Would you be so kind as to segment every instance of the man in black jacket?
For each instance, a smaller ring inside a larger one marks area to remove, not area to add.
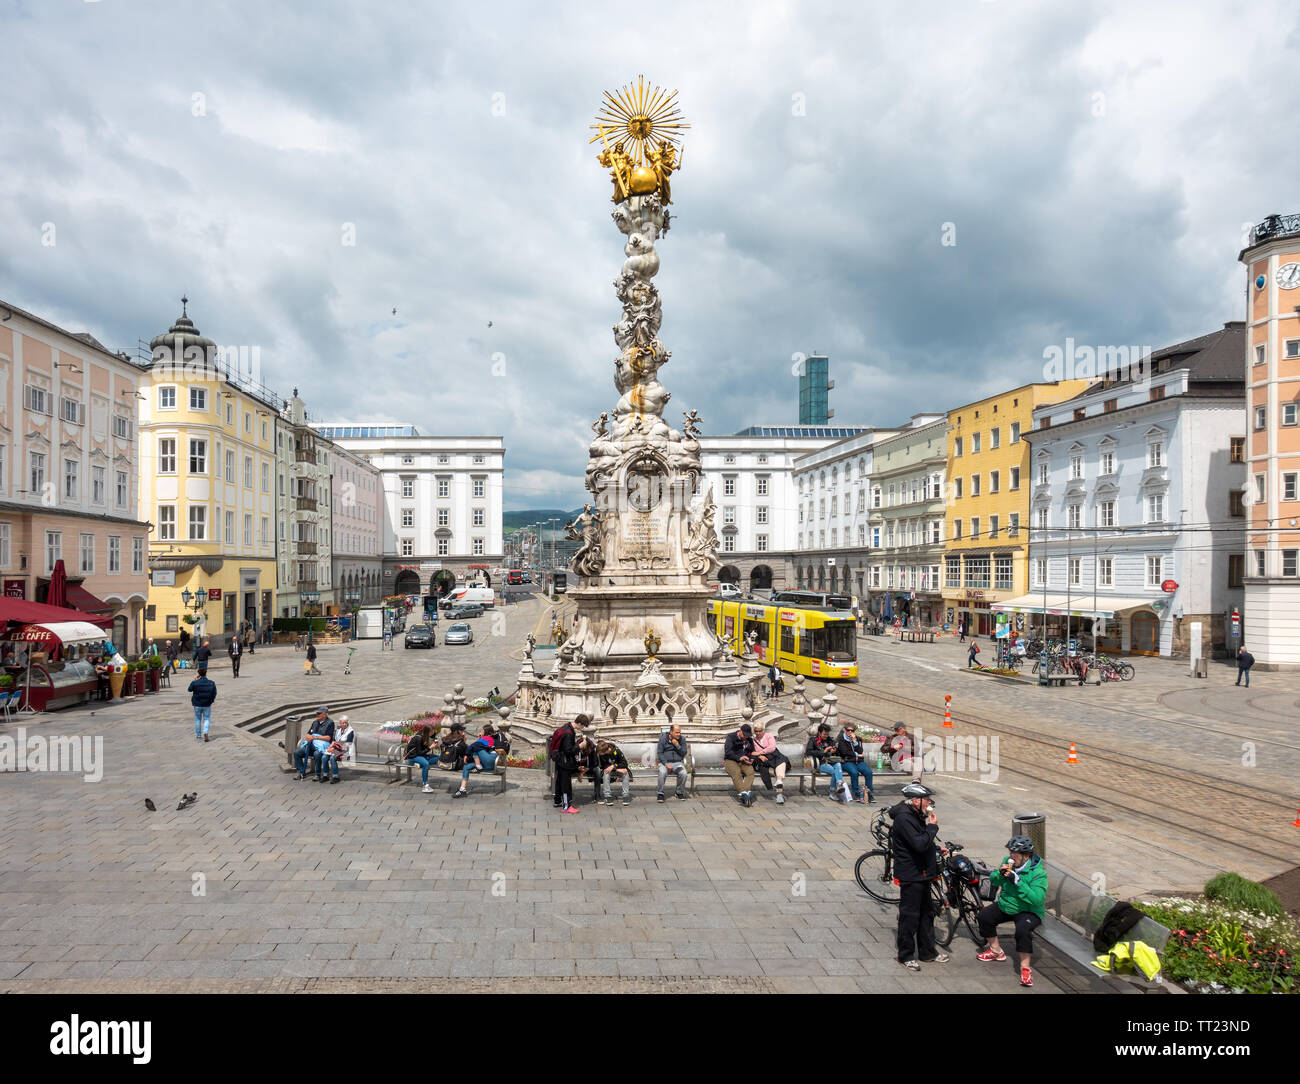
[[[196,740],[207,742],[211,721],[211,707],[217,697],[217,690],[214,682],[207,678],[205,670],[200,670],[197,678],[188,685],[194,712]]]
[[[612,787],[615,781],[621,783],[622,805],[631,804],[630,785],[632,777],[628,763],[622,751],[611,742],[601,741],[596,744],[599,777],[603,796],[603,805],[613,806]]]
[[[1236,684],[1241,686],[1243,674],[1245,678],[1245,686],[1249,689],[1250,671],[1255,662],[1255,658],[1246,648],[1244,644],[1240,647],[1237,655],[1238,669]]]
[[[239,634],[231,637],[227,648],[232,667],[232,676],[238,679],[242,650],[242,646]]]
[[[753,753],[752,728],[749,724],[743,724],[737,731],[729,735],[725,740],[723,766],[732,780],[737,793],[737,800],[746,807],[753,806],[755,799],[752,790],[755,774],[752,757]]]
[[[210,640],[205,639],[199,644],[196,637],[196,647],[194,653],[194,662],[196,669],[202,670],[206,670],[211,656]]]
[[[893,872],[900,885],[899,915],[897,930],[897,951],[899,964],[915,972],[920,970],[920,962],[948,963],[948,955],[939,951],[935,942],[930,884],[938,875],[938,862],[936,853],[937,817],[932,808],[933,791],[918,782],[903,787],[904,802],[895,807],[892,831]]]

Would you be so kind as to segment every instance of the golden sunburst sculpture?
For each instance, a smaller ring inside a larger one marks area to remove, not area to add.
[[[603,92],[604,101],[591,127],[597,132],[588,142],[602,141],[605,150],[596,159],[609,170],[614,186],[613,200],[617,203],[631,196],[658,193],[665,204],[671,203],[670,174],[682,166],[681,133],[691,126],[683,120],[677,100],[677,91],[647,85],[643,76],[638,76],[637,83],[613,92]]]

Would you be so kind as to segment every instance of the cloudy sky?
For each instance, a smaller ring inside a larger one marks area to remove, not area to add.
[[[1294,75],[1300,60],[1300,10],[1292,3],[1147,2],[729,3],[292,3],[5,0],[0,6],[6,73],[0,92],[0,298],[122,350],[167,329],[187,291],[193,320],[217,343],[260,348],[262,382],[284,393],[298,385],[314,418],[412,422],[433,433],[505,435],[508,509],[579,504],[591,418],[614,404],[612,334],[623,239],[610,220],[609,183],[586,140],[602,92],[644,76],[677,90],[689,123],[683,172],[673,180],[673,229],[659,245],[671,423],[695,406],[709,434],[797,420],[796,353],[829,353],[837,423],[886,425],[1042,377],[1044,350],[1061,343],[1166,345],[1243,317],[1245,277],[1236,260],[1249,222],[1300,209],[1295,169]]]

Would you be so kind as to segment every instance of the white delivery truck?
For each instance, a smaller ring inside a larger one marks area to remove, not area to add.
[[[470,604],[476,604],[486,608],[493,608],[495,600],[493,589],[489,587],[477,585],[453,588],[439,603],[440,608],[448,609],[454,606]]]

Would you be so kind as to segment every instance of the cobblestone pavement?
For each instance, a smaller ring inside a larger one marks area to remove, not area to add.
[[[1186,662],[1134,657],[1137,676],[1132,682],[1047,689],[965,672],[966,647],[952,640],[931,644],[899,644],[889,638],[861,637],[861,679],[840,689],[842,713],[880,723],[900,717],[935,734],[1000,734],[1000,775],[994,782],[969,773],[940,773],[935,783],[973,807],[964,809],[962,827],[970,838],[990,850],[1005,829],[1008,805],[1048,814],[1050,857],[1086,879],[1102,878],[1112,894],[1198,889],[1211,874],[1227,868],[1260,880],[1300,865],[1300,831],[1292,827],[1298,801],[1300,683],[1286,674],[1254,674],[1251,689],[1235,687],[1236,668],[1212,663],[1207,680],[1191,678]],[[944,693],[951,693],[955,730],[940,730]],[[1065,763],[1070,741],[1076,742],[1080,764]],[[978,816],[981,805],[998,812],[990,825]]]
[[[6,815],[0,829],[0,988],[7,990],[243,990],[376,989],[393,980],[421,981],[409,987],[530,989],[551,978],[571,989],[1007,992],[1035,996],[1067,987],[1044,952],[1033,991],[1020,991],[1011,966],[980,965],[964,932],[954,941],[952,962],[909,974],[894,961],[894,913],[864,898],[852,879],[851,863],[864,848],[870,808],[834,806],[821,797],[741,809],[718,787],[695,800],[657,805],[641,790],[630,808],[585,806],[572,818],[553,811],[539,773],[514,771],[508,793],[452,801],[443,776],[435,794],[353,777],[336,787],[296,781],[279,770],[280,749],[231,723],[281,703],[391,691],[393,704],[353,713],[356,726],[435,705],[457,679],[473,694],[508,683],[524,632],[546,615],[536,600],[505,609],[495,637],[490,616],[477,620],[473,647],[385,653],[366,642],[353,655],[352,675],[342,675],[347,647],[320,650],[321,678],[301,675],[301,657],[288,648],[262,649],[246,661],[238,681],[220,667],[212,742],[196,743],[183,680],[169,691],[127,702],[12,721],[0,734],[103,735],[104,779],[95,785],[67,773],[27,772],[4,775]],[[177,799],[192,790],[198,803],[178,812]]]

